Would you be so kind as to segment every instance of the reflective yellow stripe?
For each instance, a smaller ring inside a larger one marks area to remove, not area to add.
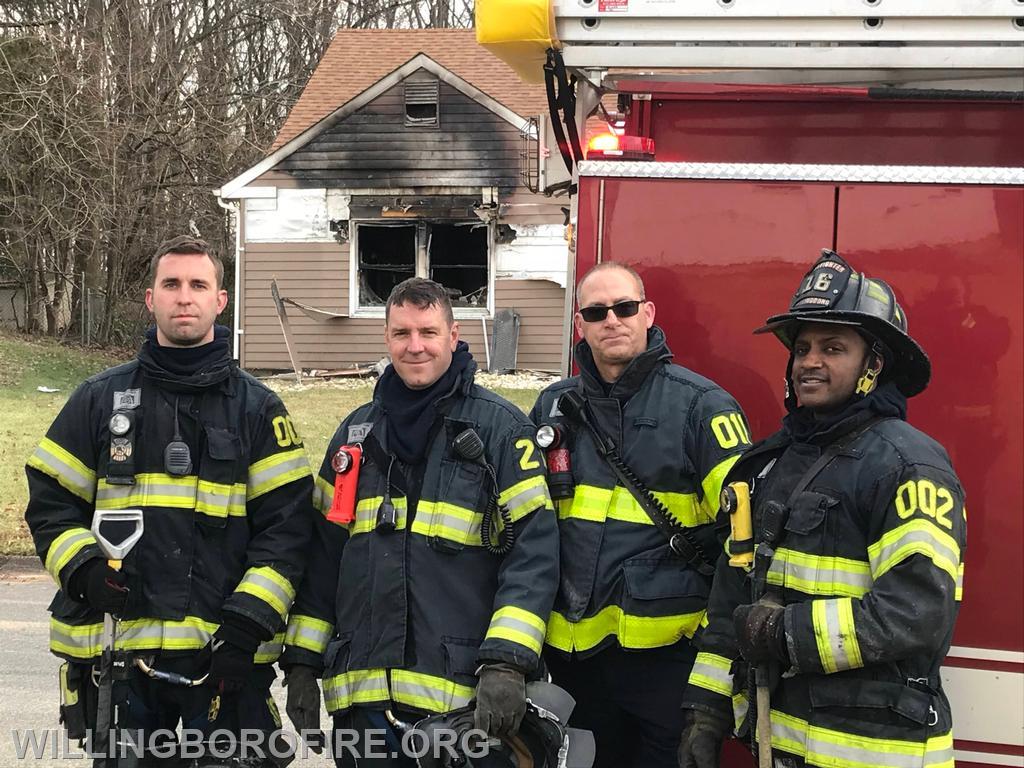
[[[135,475],[135,485],[110,484],[105,477],[99,480],[96,495],[96,509],[118,509],[126,507],[158,507],[194,510],[200,513],[216,517],[244,517],[246,513],[246,485],[241,483],[229,484],[200,479],[194,475],[178,477],[163,473],[142,473]]]
[[[700,505],[708,518],[707,522],[714,522],[718,512],[723,481],[728,473],[739,458],[740,454],[735,454],[719,462],[704,478],[701,484],[704,495]]]
[[[44,437],[28,460],[28,465],[53,478],[63,487],[89,503],[93,501],[95,490],[96,477],[95,472],[87,467],[81,460],[52,440]]]
[[[265,664],[274,662],[279,658],[283,650],[285,633],[283,631],[276,634],[271,640],[261,642],[254,654],[254,663],[259,664]]]
[[[392,698],[397,703],[407,705],[431,712],[445,712],[467,705],[475,693],[474,688],[458,684],[445,678],[404,670],[394,669],[391,673]]]
[[[246,487],[245,483],[225,484],[200,479],[197,484],[195,510],[200,513],[218,517],[233,516],[242,517],[246,516]]]
[[[104,477],[99,480],[96,495],[96,509],[119,509],[127,507],[160,507],[192,510],[196,508],[198,478],[194,475],[178,477],[163,473],[140,473],[135,476],[136,481],[135,485],[122,485],[110,484]]]
[[[285,640],[285,644],[320,654],[324,652],[333,632],[333,625],[328,622],[308,616],[293,613],[289,618]]]
[[[447,502],[422,500],[417,504],[416,517],[411,527],[411,532],[432,538],[437,537],[450,540],[456,543],[482,547],[481,528],[482,514]]]
[[[326,515],[329,511],[333,502],[334,486],[322,477],[318,476],[315,479],[313,494],[313,505],[317,510]]]
[[[267,604],[283,619],[286,615],[295,596],[295,589],[287,579],[269,566],[253,567],[248,570],[236,589],[236,593],[245,593],[257,598]]]
[[[781,547],[776,552],[766,577],[769,584],[799,591],[809,595],[822,596],[832,596],[861,597],[871,589],[873,582],[869,563],[845,558],[812,555]]]
[[[732,695],[732,703],[734,722],[734,728],[737,733],[743,724],[749,710],[749,700],[745,691]]]
[[[868,553],[873,577],[876,581],[893,567],[915,554],[921,554],[931,559],[936,566],[948,573],[953,581],[957,582],[960,557],[960,549],[955,540],[928,520],[921,518],[914,518],[896,528],[886,532],[878,541],[868,547]]]
[[[370,704],[387,702],[390,697],[386,672],[382,668],[347,672],[324,679],[323,690],[326,709],[331,713],[345,709],[357,704]]]
[[[568,652],[573,650],[584,651],[595,647],[609,636],[617,637],[619,644],[626,648],[652,648],[670,645],[685,637],[692,637],[705,613],[703,610],[694,613],[655,617],[634,616],[624,613],[620,607],[612,605],[601,610],[594,616],[582,619],[578,622],[570,622],[559,613],[553,612],[549,618],[546,642],[554,648]]]
[[[962,561],[958,567],[956,586],[955,591],[955,600],[958,602],[962,601],[964,577],[964,564]]]
[[[494,613],[485,638],[493,638],[506,640],[523,646],[538,656],[542,648],[545,632],[545,622],[539,617],[527,611],[514,606],[503,606]]]
[[[829,673],[862,667],[863,663],[857,638],[852,609],[852,601],[849,597],[830,600],[816,600],[812,602],[812,622],[821,664],[825,672]]]
[[[60,572],[84,547],[98,544],[89,530],[81,527],[75,527],[67,530],[55,538],[48,549],[45,561],[45,568],[60,586]]]
[[[513,522],[517,521],[536,509],[541,508],[553,509],[546,481],[543,476],[535,476],[521,481],[504,490],[499,496],[499,503],[506,506]]]
[[[954,768],[952,731],[931,737],[922,742],[876,738],[810,725],[807,721],[773,709],[771,713],[772,747],[803,758],[809,765],[833,768],[922,768]]]
[[[602,523],[607,519],[643,525],[654,524],[627,489],[621,486],[609,489],[586,485],[577,485],[571,502],[559,503],[559,518]],[[654,491],[653,495],[666,506],[673,517],[687,528],[712,522],[714,518],[699,505],[696,494]]]
[[[707,652],[701,652],[697,655],[688,680],[689,684],[724,696],[731,697],[733,688],[733,676],[731,672],[731,660],[722,656]]]
[[[198,650],[207,644],[219,625],[196,617],[187,617],[180,621],[165,621],[150,619],[125,620],[118,622],[114,648],[128,650]],[[102,648],[102,623],[83,625],[69,624],[50,617],[50,647],[54,652],[85,659],[98,656]]]
[[[349,526],[350,535],[364,534],[371,532],[375,529],[377,522],[377,512],[383,501],[382,495],[359,500],[356,505],[355,520]],[[396,510],[396,530],[403,530],[406,526],[407,501],[405,497],[393,497],[391,501]]]
[[[296,480],[311,474],[307,457],[304,448],[298,448],[292,450],[280,452],[260,460],[250,465],[248,471],[247,498],[251,500]]]
[[[188,617],[180,621],[164,621],[153,619],[121,620],[117,625],[115,648],[133,651],[146,651],[161,650],[170,651],[199,650],[208,644],[219,625],[196,617]],[[78,659],[89,659],[100,655],[102,648],[102,624],[74,625],[50,617],[50,647],[52,651]],[[284,635],[282,631],[272,639],[260,644],[254,656],[256,663],[271,663],[280,656]]]

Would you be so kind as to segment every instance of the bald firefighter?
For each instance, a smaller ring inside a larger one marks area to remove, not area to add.
[[[907,319],[889,284],[857,272],[834,252],[825,251],[800,283],[787,313],[774,316],[758,332],[772,332],[790,351],[783,429],[748,450],[725,478],[728,489],[741,495],[749,487],[753,517],[753,542],[730,541],[718,565],[699,653],[684,699],[688,714],[679,757],[682,768],[715,768],[722,739],[736,727],[742,737],[769,723],[773,765],[785,768],[807,765],[833,768],[953,766],[951,712],[938,672],[950,644],[961,595],[966,526],[963,489],[942,446],[906,422],[907,400],[925,390],[932,370],[924,350],[907,334]],[[741,562],[754,546],[752,568],[729,566],[730,555]],[[771,711],[754,710],[767,692]]]
[[[671,361],[672,355],[639,275],[626,265],[606,261],[585,274],[578,285],[575,324],[581,339],[574,351],[581,372],[542,391],[531,414],[548,453],[549,485],[558,502],[561,543],[561,584],[548,627],[545,656],[554,681],[575,695],[574,725],[594,731],[597,747],[597,766],[652,768],[674,765],[681,724],[680,700],[695,654],[689,640],[703,621],[713,566],[720,547],[712,529],[723,477],[749,442],[747,424],[734,398],[713,382]]]

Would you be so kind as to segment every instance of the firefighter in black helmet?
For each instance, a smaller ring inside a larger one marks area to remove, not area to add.
[[[835,252],[825,251],[800,284],[788,312],[770,318],[757,332],[773,332],[791,351],[787,372],[786,416],[780,431],[749,449],[724,481],[750,485],[756,553],[751,571],[729,566],[729,551],[719,561],[709,605],[709,622],[699,638],[699,652],[683,702],[688,714],[680,751],[681,767],[714,768],[722,739],[735,728],[742,738],[753,732],[758,718],[769,718],[774,766],[953,766],[951,712],[938,672],[949,646],[961,596],[966,524],[963,490],[943,447],[906,422],[907,399],[926,389],[931,365],[922,348],[907,334],[907,319],[888,284],[856,272]],[[758,712],[750,695],[754,667],[772,671],[757,682],[770,690],[770,712]]]

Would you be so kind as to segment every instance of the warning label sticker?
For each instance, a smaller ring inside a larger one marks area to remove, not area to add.
[[[628,10],[629,0],[599,0],[598,7],[599,12],[627,12]]]

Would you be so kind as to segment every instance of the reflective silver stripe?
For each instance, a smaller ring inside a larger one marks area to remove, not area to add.
[[[314,508],[325,514],[329,511],[333,501],[333,496],[334,490],[332,485],[322,478],[318,476],[315,481],[312,497]]]
[[[734,723],[734,729],[738,732],[747,716],[749,709],[749,702],[745,694],[740,693],[733,696],[732,700]]]
[[[248,497],[259,496],[273,488],[266,488],[277,477],[304,469],[308,470],[308,460],[304,452],[300,451],[294,457],[248,475]]]
[[[733,686],[733,676],[729,670],[706,662],[701,659],[701,654],[698,654],[691,671],[691,685],[695,676],[703,678],[715,687],[715,691],[731,697]],[[699,687],[708,687],[698,683]]]
[[[780,577],[780,581],[770,581],[786,587],[811,594],[831,595],[835,594],[844,596],[861,597],[873,587],[873,579],[868,569],[868,564],[864,562],[865,572],[859,573],[838,568],[824,568],[796,562],[792,557],[788,557],[788,550],[778,550],[769,567],[769,578],[773,575]],[[841,587],[836,589],[833,585]]]
[[[232,508],[240,508],[244,513],[246,502],[245,485],[241,485],[237,488],[233,487],[226,493],[201,488],[197,488],[196,501],[197,507],[204,506],[212,510],[224,509],[229,516],[232,512]]]
[[[97,544],[90,531],[83,529],[74,532],[70,532],[56,547],[51,546],[47,553],[45,560],[45,566],[54,579],[60,582],[60,572],[81,548],[90,544]]]
[[[868,765],[880,768],[920,768],[924,764],[922,754],[906,754],[880,749],[873,749],[847,744],[840,744],[830,740],[823,740],[815,737],[815,731],[812,727],[807,736],[806,744],[807,760],[813,764],[821,764],[820,757],[828,759],[827,765]],[[952,748],[948,755],[952,760]],[[907,746],[918,746],[909,742]],[[925,745],[921,744],[922,752]],[[814,756],[820,756],[817,761]],[[851,735],[851,739],[856,737]]]
[[[543,483],[526,489],[518,493],[506,500],[505,505],[509,510],[517,510],[521,507],[528,504],[536,499],[543,502],[536,506],[544,506],[543,501],[548,500],[549,496],[547,486]]]
[[[285,640],[286,644],[302,648],[318,653],[323,653],[333,633],[333,627],[328,623],[302,616],[292,616],[289,621]]]
[[[815,605],[820,605],[826,626],[827,640],[835,666],[835,670],[828,670],[822,659],[827,672],[840,671],[862,666],[857,661],[857,657],[847,653],[846,639],[848,631],[854,631],[854,627],[845,627],[842,620],[841,611],[844,600],[825,600],[821,601],[815,601]]]
[[[192,650],[201,648],[208,643],[217,627],[216,623],[197,620],[193,623],[164,622],[159,620],[134,620],[119,623],[115,643],[116,647],[137,650],[161,649],[170,650]],[[79,626],[70,625],[51,619],[50,626],[50,642],[52,650],[81,658],[87,658],[100,654],[102,641],[102,624],[94,624]]]
[[[162,506],[160,500],[172,500],[179,499],[184,502],[183,506],[193,507],[197,499],[196,478],[192,476],[190,485],[170,484],[144,480],[130,486],[114,485],[107,485],[105,481],[101,481],[96,493],[96,506],[105,505],[108,509],[113,502],[121,503],[135,497],[135,503]]]
[[[283,650],[283,633],[278,633],[275,637],[270,640],[261,642],[256,651],[254,657],[255,663],[269,663],[275,661],[281,654]]]
[[[238,590],[262,599],[283,617],[287,612],[294,598],[294,591],[290,592],[268,576],[250,569],[239,584]]]
[[[323,680],[323,689],[325,706],[330,713],[350,707],[355,703],[367,703],[388,701],[390,697],[386,675],[383,670],[361,670],[341,674]]]
[[[532,640],[533,644],[527,646],[539,654],[543,644],[545,632],[525,621],[508,615],[494,616],[486,635],[499,635],[493,631],[499,629],[506,629],[517,634],[524,635],[526,639]]]
[[[426,678],[430,676],[404,671],[397,671],[392,673],[392,693],[395,701],[431,711],[444,712],[467,705],[474,695],[474,689],[447,681],[442,678],[435,678],[439,684],[432,684]]]
[[[925,544],[933,560],[940,558],[955,570],[960,560],[960,552],[944,543],[940,537],[926,529],[916,528],[910,528],[897,539],[873,552],[869,546],[869,554],[872,570],[876,575],[881,568],[886,566],[885,571],[898,563],[887,563],[900,549],[909,544]]]
[[[68,462],[63,460],[44,447],[47,442],[51,442],[55,446],[55,450],[66,451],[55,443],[44,438],[43,443],[36,447],[28,463],[54,478],[63,486],[85,500],[91,502],[94,496],[95,476],[86,476]]]

